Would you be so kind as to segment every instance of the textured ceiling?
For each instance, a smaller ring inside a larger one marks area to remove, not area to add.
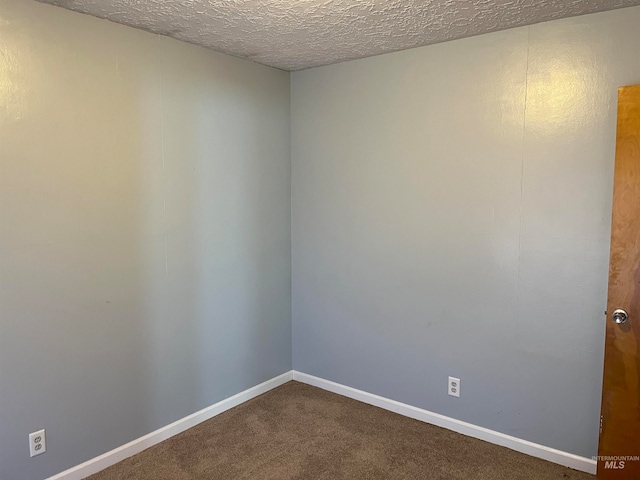
[[[640,0],[38,0],[181,40],[285,70],[297,70],[390,52],[555,19],[640,4]]]

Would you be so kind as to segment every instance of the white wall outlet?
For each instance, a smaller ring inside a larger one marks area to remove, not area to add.
[[[41,454],[46,451],[46,446],[45,431],[43,428],[42,430],[29,434],[29,438],[30,458]]]
[[[448,395],[456,397],[460,397],[460,379],[453,377],[448,377]]]

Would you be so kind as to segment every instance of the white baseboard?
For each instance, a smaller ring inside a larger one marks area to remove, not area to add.
[[[592,474],[596,474],[596,461],[524,440],[392,400],[297,371],[290,371],[242,392],[115,449],[72,468],[51,477],[47,480],[81,480],[140,452],[169,438],[285,383],[292,379],[304,383],[409,417],[498,445],[561,465]]]
[[[196,425],[262,394],[291,380],[294,372],[290,371],[219,402],[202,410],[181,419],[173,423],[81,464],[51,477],[47,480],[81,480],[140,452]]]
[[[300,382],[307,384],[400,414],[415,419],[498,445],[503,446],[522,453],[571,468],[593,474],[596,474],[596,461],[514,437],[482,427],[448,417],[353,388],[293,370],[293,379]]]

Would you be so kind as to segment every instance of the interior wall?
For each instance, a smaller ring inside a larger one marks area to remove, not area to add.
[[[40,480],[94,457],[291,369],[290,278],[290,118],[288,73],[51,6],[21,0],[0,1],[0,479]],[[49,449],[41,456],[29,459],[28,434],[45,427]]]
[[[617,87],[640,82],[640,58],[632,46],[640,44],[640,7],[636,7],[510,30],[292,74],[292,176],[293,333],[294,369],[557,449],[588,457],[596,454],[601,388],[616,117]],[[447,376],[461,378],[461,398],[447,396]]]

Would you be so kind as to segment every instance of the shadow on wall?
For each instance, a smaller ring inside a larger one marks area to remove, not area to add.
[[[286,226],[288,219],[280,211],[287,201],[283,180],[289,172],[285,162],[275,165],[266,159],[275,154],[273,139],[283,135],[265,124],[273,105],[256,92],[255,80],[247,80],[248,74],[201,63],[182,49],[164,53],[164,63],[173,67],[163,69],[163,129],[164,195],[166,211],[166,244],[165,285],[150,294],[153,299],[149,304],[154,310],[147,331],[154,332],[150,370],[155,371],[158,396],[162,399],[160,418],[166,418],[166,412],[175,408],[177,394],[189,398],[178,418],[267,379],[274,371],[269,365],[256,360],[274,355],[273,345],[283,340],[282,322],[289,315],[282,299],[287,297],[287,237],[276,225]],[[215,91],[210,87],[212,77],[216,83]],[[146,284],[154,285],[151,277]],[[231,372],[248,372],[240,375]]]

